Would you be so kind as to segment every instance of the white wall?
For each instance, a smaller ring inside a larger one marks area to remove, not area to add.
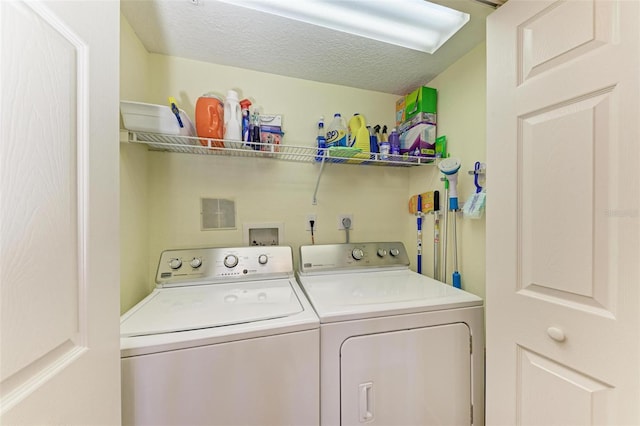
[[[122,288],[122,311],[126,310],[152,289],[158,256],[163,249],[196,246],[224,246],[243,245],[242,223],[283,222],[285,226],[283,243],[293,247],[297,266],[298,247],[311,241],[305,226],[306,214],[317,214],[316,243],[344,242],[344,231],[337,231],[337,215],[345,213],[354,214],[351,241],[400,240],[413,252],[411,268],[415,269],[415,220],[407,211],[409,195],[417,191],[418,183],[437,181],[437,167],[427,166],[409,169],[330,164],[326,166],[320,184],[317,206],[311,203],[319,169],[319,165],[283,162],[275,160],[150,152],[139,153],[138,146],[122,145],[123,229],[124,234]],[[261,108],[262,112],[284,114],[285,144],[315,146],[316,121],[322,114],[328,122],[333,112],[341,112],[347,119],[356,111],[366,116],[368,123],[393,125],[396,95],[388,94],[308,81],[144,52],[126,23],[122,31],[123,50],[135,56],[129,64],[123,59],[121,99],[141,100],[140,86],[146,86],[144,97],[147,102],[165,104],[168,96],[175,96],[180,106],[192,118],[197,97],[211,90],[222,95],[232,88]],[[235,199],[238,228],[234,230],[200,231],[200,197]],[[141,275],[138,249],[148,252],[146,278]],[[442,106],[447,104],[444,92],[440,97]]]

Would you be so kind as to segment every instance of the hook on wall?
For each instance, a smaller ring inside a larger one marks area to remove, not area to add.
[[[484,180],[486,172],[486,163],[481,163],[477,161],[474,166],[474,170],[468,171],[469,175],[474,175],[474,183],[476,187],[476,193],[482,192],[483,188],[481,184],[481,180],[484,185]]]

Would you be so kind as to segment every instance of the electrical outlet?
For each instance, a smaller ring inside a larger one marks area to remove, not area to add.
[[[313,220],[314,222],[314,232],[318,229],[318,225],[317,216],[314,214],[308,214],[306,217],[305,227],[306,231],[311,231],[310,221]]]
[[[338,216],[338,230],[344,230],[346,229],[344,225],[344,220],[347,219],[351,222],[350,223],[349,230],[353,229],[354,225],[353,220],[353,215],[351,214],[342,214]]]

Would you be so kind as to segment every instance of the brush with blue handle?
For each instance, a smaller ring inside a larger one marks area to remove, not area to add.
[[[175,98],[173,97],[169,97],[168,100],[172,111],[176,117],[180,128],[183,128],[184,126],[180,116],[180,111],[178,107],[177,106],[177,102]]]

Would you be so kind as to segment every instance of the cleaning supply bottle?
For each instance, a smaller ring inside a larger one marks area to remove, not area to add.
[[[251,145],[254,150],[268,150],[260,145],[261,141],[260,123],[260,117],[259,110],[255,109],[251,117],[251,141],[255,143]]]
[[[199,140],[203,146],[208,146],[210,142],[206,139],[212,139],[211,144],[212,147],[224,147],[222,140],[224,136],[224,104],[221,98],[212,93],[206,93],[197,99],[195,110],[195,115],[197,135],[202,138],[208,138]]]
[[[368,152],[370,145],[370,141],[369,132],[366,125],[366,121],[364,116],[358,113],[355,113],[349,122],[350,137],[348,146],[360,149],[364,152]]]
[[[228,90],[224,105],[224,140],[235,140],[240,141],[242,138],[242,116],[240,104],[239,105],[237,92],[233,90]]]
[[[321,116],[318,122],[317,140],[318,152],[316,158],[318,162],[322,161],[327,147],[325,130],[324,127],[324,117]]]
[[[391,151],[390,143],[388,139],[387,131],[387,127],[385,124],[382,129],[380,148],[380,157],[382,160],[386,160],[390,159],[390,149]]]
[[[382,142],[382,138],[380,132],[381,128],[382,127],[378,124],[374,126],[374,132],[378,147],[379,148],[375,151],[377,152],[380,152],[380,143]]]
[[[327,147],[347,147],[347,128],[343,118],[340,113],[335,113],[332,121],[328,126],[326,139]]]
[[[249,145],[251,135],[250,134],[250,112],[249,108],[251,105],[251,101],[248,99],[243,99],[240,103],[242,114],[242,141],[246,143],[244,145],[248,147]]]
[[[370,126],[366,126],[369,132],[369,139],[370,141],[369,152],[374,153],[375,153],[379,152],[377,136],[374,129]]]
[[[400,141],[399,136],[395,128],[393,128],[389,137],[390,150],[390,154],[393,155],[400,155]]]
[[[390,145],[388,141],[382,141],[379,146],[380,154],[379,158],[382,160],[387,160],[389,159],[390,149]]]

